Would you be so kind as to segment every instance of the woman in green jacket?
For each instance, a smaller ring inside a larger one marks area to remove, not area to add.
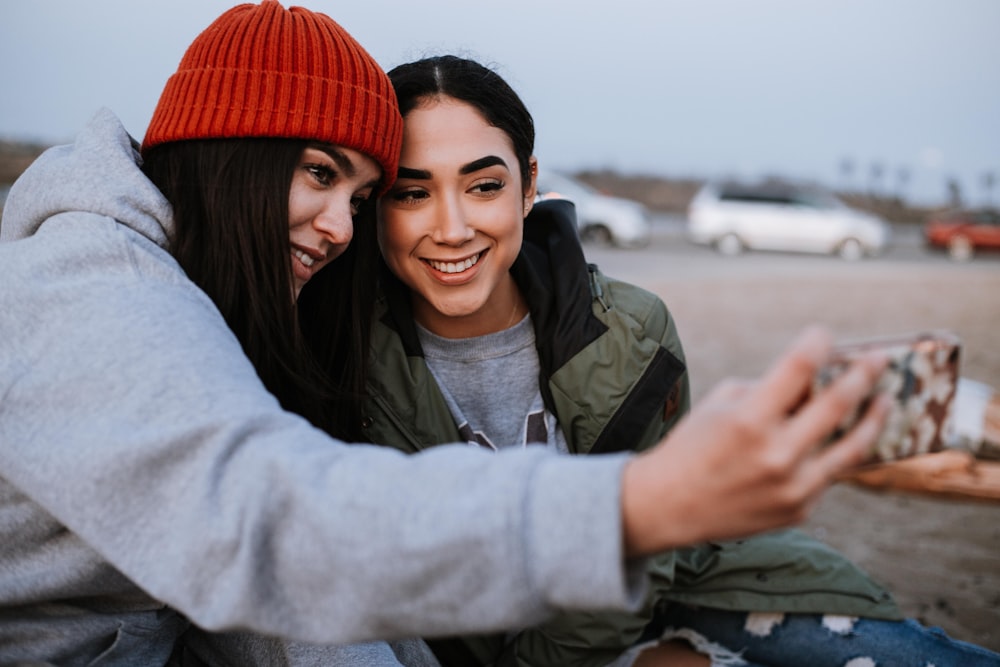
[[[690,406],[688,380],[676,327],[663,301],[643,289],[609,278],[585,261],[577,236],[572,205],[564,201],[536,202],[532,118],[512,89],[495,73],[472,61],[445,55],[400,66],[390,72],[404,118],[404,139],[397,182],[379,202],[378,242],[385,262],[373,331],[369,391],[362,425],[368,440],[412,452],[445,443],[465,441],[476,447],[542,446],[573,454],[596,454],[653,446]],[[738,629],[716,633],[713,628],[789,613],[781,629],[795,625],[798,639],[814,639],[815,650],[828,660],[864,641],[860,655],[898,655],[885,639],[934,642],[922,627],[902,622],[890,596],[835,551],[793,530],[736,542],[683,549],[655,558],[650,568],[651,592],[643,613],[573,614],[511,636],[470,638],[434,644],[443,662],[456,664],[599,665],[634,659],[626,650],[654,628],[660,637],[684,637],[717,657],[760,659],[762,664],[816,664],[790,642],[757,637]],[[836,645],[850,635],[852,647]]]

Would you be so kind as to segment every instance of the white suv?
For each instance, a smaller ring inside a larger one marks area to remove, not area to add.
[[[735,255],[746,249],[755,249],[839,254],[843,258],[852,260],[882,252],[889,243],[891,232],[889,224],[879,217],[848,207],[831,193],[818,187],[771,182],[755,185],[734,183],[706,184],[691,202],[688,209],[688,230],[690,241],[713,245],[723,254]]]
[[[537,179],[538,199],[558,198],[571,200],[575,205],[581,239],[624,247],[640,247],[649,244],[652,229],[651,216],[644,205],[632,200],[606,195],[575,179],[553,172],[540,170]]]

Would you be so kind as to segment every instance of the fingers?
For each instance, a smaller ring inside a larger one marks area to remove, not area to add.
[[[822,494],[831,484],[844,477],[844,473],[856,467],[867,459],[882,430],[892,402],[891,396],[878,394],[870,403],[861,419],[842,437],[825,447],[813,447],[808,455],[790,470],[781,484],[776,483],[772,485],[776,511],[772,521],[775,527],[797,525],[811,513]]]
[[[768,418],[780,417],[787,414],[798,405],[809,388],[817,371],[829,356],[832,343],[831,335],[825,330],[819,327],[811,327],[804,330],[788,349],[771,367],[760,380],[753,407],[756,413]]]
[[[881,433],[892,404],[892,398],[884,393],[877,396],[861,419],[846,435],[822,450],[817,457],[817,462],[823,474],[829,477],[836,477],[864,462],[869,456],[874,445]]]
[[[832,383],[818,392],[789,420],[789,430],[796,441],[818,443],[824,441],[865,399],[871,396],[877,382],[887,363],[887,358],[879,352],[860,356],[852,362],[846,371]]]

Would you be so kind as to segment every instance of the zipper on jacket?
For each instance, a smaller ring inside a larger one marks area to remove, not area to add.
[[[605,313],[611,309],[611,307],[604,299],[604,294],[603,289],[598,280],[594,265],[590,264],[588,267],[588,274],[592,295],[601,305]]]

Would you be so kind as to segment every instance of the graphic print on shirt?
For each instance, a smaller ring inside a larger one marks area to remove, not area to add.
[[[525,418],[524,443],[503,443],[505,444],[522,445],[539,444],[544,445],[548,443],[548,428],[546,424],[546,416],[544,410],[529,413]],[[458,427],[459,433],[464,440],[471,445],[483,446],[495,451],[499,449],[497,444],[493,443],[487,435],[481,431],[474,431],[466,419]]]
[[[493,450],[539,444],[568,454],[567,443],[555,415],[546,408],[539,387],[539,364],[531,317],[526,315],[522,321],[509,329],[472,338],[448,339],[433,334],[418,325],[418,332],[427,367],[437,384],[463,440],[475,446]]]

